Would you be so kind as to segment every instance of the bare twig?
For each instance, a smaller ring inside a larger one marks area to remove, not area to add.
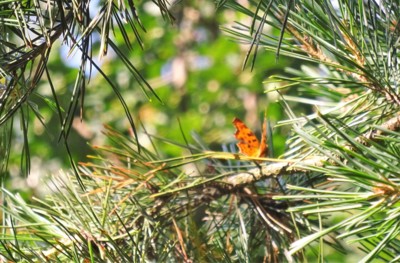
[[[291,161],[280,163],[275,163],[263,165],[260,165],[260,168],[254,168],[247,171],[236,174],[229,177],[223,180],[223,182],[234,186],[245,185],[259,180],[264,178],[273,177],[277,177],[282,175],[295,174],[301,172],[306,172],[310,170],[306,167],[313,166],[322,166],[329,158],[318,156],[301,161],[295,163]]]

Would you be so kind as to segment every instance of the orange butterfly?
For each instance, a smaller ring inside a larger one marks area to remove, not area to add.
[[[267,124],[264,118],[264,123],[262,129],[261,140],[259,140],[251,130],[238,118],[234,118],[233,123],[237,129],[234,135],[238,141],[237,145],[241,153],[249,157],[266,157],[268,154],[268,146],[266,142],[267,132]]]

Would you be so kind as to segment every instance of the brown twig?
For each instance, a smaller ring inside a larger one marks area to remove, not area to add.
[[[306,159],[302,161],[294,162],[291,161],[279,163],[275,163],[264,165],[260,165],[260,168],[254,168],[247,171],[236,174],[228,177],[222,181],[225,183],[237,187],[242,185],[246,185],[253,182],[258,181],[262,179],[271,177],[275,177],[309,171],[307,167],[314,166],[322,166],[329,158],[317,156],[312,158]]]

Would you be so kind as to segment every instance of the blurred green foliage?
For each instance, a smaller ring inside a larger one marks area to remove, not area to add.
[[[115,41],[150,84],[159,98],[143,92],[124,64],[109,50],[108,56],[98,60],[98,54],[94,53],[93,58],[112,81],[117,84],[135,119],[135,123],[144,125],[138,128],[140,141],[144,147],[151,147],[146,135],[142,136],[144,131],[183,145],[186,137],[192,144],[191,132],[195,132],[212,150],[222,151],[224,145],[234,143],[232,119],[236,116],[242,119],[253,129],[260,130],[263,115],[265,110],[272,125],[283,118],[282,107],[276,102],[278,94],[274,93],[264,94],[267,85],[262,82],[270,75],[279,73],[294,62],[283,58],[277,60],[274,53],[260,51],[253,72],[249,67],[243,68],[244,59],[249,47],[238,43],[222,31],[221,27],[231,28],[237,20],[248,24],[248,18],[231,10],[221,8],[217,10],[212,1],[189,1],[174,5],[171,10],[176,20],[171,23],[166,23],[155,5],[150,2],[142,2],[137,11],[147,32],[140,32],[144,44],[143,51],[138,43],[134,43],[131,51],[125,44],[122,36],[117,30],[114,36]],[[10,164],[11,182],[13,189],[24,189],[29,192],[26,187],[39,190],[41,177],[70,167],[68,156],[63,143],[59,141],[60,121],[52,103],[52,95],[47,78],[43,78],[36,94],[31,97],[31,101],[38,106],[45,126],[36,117],[31,116],[29,135],[32,169],[27,181],[21,178],[19,166],[20,156],[16,149],[22,146],[16,142]],[[104,124],[108,124],[121,131],[131,132],[122,107],[112,90],[102,76],[92,67],[89,84],[85,94],[83,118],[82,122],[77,111],[68,141],[74,161],[85,161],[88,154],[93,154],[89,144],[104,144],[104,137],[101,133]],[[68,47],[59,44],[53,49],[48,66],[61,106],[67,109],[75,79],[78,65],[79,51],[68,55]],[[276,156],[283,153],[287,131],[279,127],[273,131],[274,150]],[[182,149],[171,144],[166,144],[162,151],[168,157],[182,154]],[[94,37],[92,46],[99,48],[99,38]],[[133,34],[132,30],[126,27],[127,32]]]
[[[230,122],[235,116],[242,119],[253,129],[260,131],[262,116],[266,113],[271,124],[274,158],[284,153],[288,131],[285,126],[275,127],[274,123],[285,118],[281,105],[277,102],[280,94],[276,92],[265,93],[265,91],[286,84],[284,80],[279,83],[265,82],[270,76],[284,73],[285,77],[296,71],[298,66],[295,59],[277,58],[275,52],[259,50],[253,69],[242,65],[250,47],[224,33],[221,27],[231,28],[237,22],[250,25],[250,18],[223,8],[217,9],[211,1],[188,1],[173,5],[172,10],[175,19],[169,25],[151,2],[145,2],[137,8],[146,32],[140,32],[144,46],[134,43],[132,49],[127,48],[124,36],[117,30],[112,38],[119,47],[155,90],[156,95],[142,90],[124,63],[110,49],[107,56],[100,59],[98,54],[94,53],[93,58],[100,66],[109,79],[116,83],[135,119],[140,142],[142,146],[153,150],[150,138],[163,140],[160,158],[176,157],[188,154],[187,149],[177,144],[196,144],[200,139],[203,145],[217,151],[234,151],[234,129]],[[16,139],[9,169],[12,178],[5,187],[21,191],[22,198],[29,199],[42,189],[40,182],[44,175],[57,173],[59,169],[69,169],[70,165],[66,149],[58,137],[61,131],[48,80],[43,78],[40,86],[30,98],[30,103],[39,109],[41,117],[30,116],[29,142],[32,167],[28,178],[21,178],[19,149],[23,143],[17,128],[14,135]],[[86,161],[86,156],[95,154],[89,145],[104,145],[106,139],[101,133],[105,123],[130,136],[133,134],[123,108],[108,84],[93,67],[91,73],[86,76],[90,80],[84,99],[85,110],[81,121],[80,112],[76,112],[68,142],[74,161]],[[61,105],[65,108],[69,105],[79,64],[79,52],[69,54],[67,46],[59,45],[54,47],[48,67]],[[334,101],[340,101],[343,94],[320,89],[309,89],[306,85],[293,90],[305,104],[313,104],[305,100],[309,95],[316,101],[321,97],[329,97]],[[327,246],[325,250],[326,260],[343,261],[341,254]],[[309,77],[323,75],[322,68],[307,68],[301,68]],[[94,36],[92,44],[95,51],[100,49],[99,36]],[[310,261],[318,259],[318,254],[309,249],[307,256]],[[290,105],[297,116],[308,109]],[[280,35],[277,29],[264,28],[272,32],[274,36]],[[332,221],[342,221],[341,217],[334,217]],[[127,26],[127,33],[134,34]],[[14,126],[19,125],[17,116]],[[285,101],[292,101],[289,95]],[[290,92],[282,89],[281,93]]]

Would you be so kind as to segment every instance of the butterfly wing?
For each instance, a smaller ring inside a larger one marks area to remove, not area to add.
[[[259,147],[258,157],[266,157],[268,156],[268,152],[267,135],[267,120],[268,119],[264,118],[263,127],[262,125],[262,130],[261,139]]]
[[[238,141],[237,145],[241,153],[246,155],[250,157],[259,157],[260,151],[260,143],[256,136],[255,135],[240,119],[236,118],[232,121],[237,130],[236,131],[234,135]],[[265,141],[264,139],[264,143],[265,145]]]

